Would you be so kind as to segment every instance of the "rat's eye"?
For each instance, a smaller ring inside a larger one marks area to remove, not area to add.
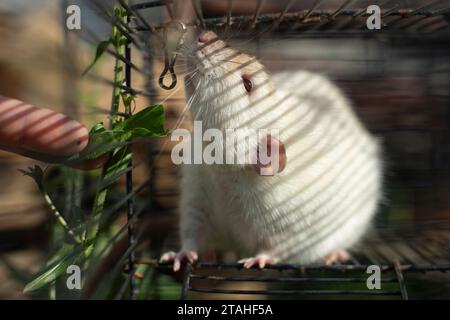
[[[250,93],[253,87],[253,85],[250,79],[246,76],[242,76],[243,83],[246,90],[246,91]]]

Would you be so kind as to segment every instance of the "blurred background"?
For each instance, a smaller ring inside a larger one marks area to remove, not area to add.
[[[272,1],[205,0],[201,1],[151,1],[139,11],[144,19],[155,27],[175,16],[186,22],[207,20],[235,46],[258,57],[272,73],[284,70],[305,69],[326,75],[337,83],[353,102],[356,111],[369,130],[382,139],[386,172],[385,181],[385,200],[376,219],[374,236],[366,241],[377,244],[377,249],[365,249],[365,259],[373,263],[387,263],[396,260],[406,264],[450,263],[450,36],[450,1]],[[113,24],[104,13],[112,11],[114,1],[1,0],[0,10],[0,94],[65,113],[89,126],[107,118],[111,97],[114,62],[114,56],[105,54],[87,76],[80,75],[94,57],[96,44],[110,35]],[[55,220],[46,206],[33,181],[18,171],[38,162],[0,150],[0,179],[3,183],[0,193],[0,298],[80,298],[80,293],[66,293],[61,289],[23,294],[23,287],[42,269],[55,247]],[[137,195],[136,203],[143,204],[137,223],[138,241],[137,257],[154,258],[167,249],[177,247],[177,208],[179,172],[170,160],[171,143],[162,138],[134,144],[134,161],[140,164],[133,171],[135,187],[144,184],[148,187]],[[189,128],[189,117],[184,115],[183,66],[176,66],[179,82],[171,91],[161,89],[155,80],[164,68],[163,53],[147,30],[134,33],[142,49],[132,48],[132,61],[145,72],[132,72],[132,87],[143,93],[136,100],[136,111],[150,104],[164,102],[167,129],[183,119],[181,126]],[[115,282],[106,275],[119,264],[127,248],[125,236],[101,256],[91,272],[91,297],[114,298],[121,283],[98,289],[100,283]],[[167,272],[158,273],[150,267],[142,270],[144,277],[140,298],[179,298],[180,279]],[[416,298],[450,298],[449,273],[428,274],[407,279]],[[68,211],[70,183],[77,173],[57,166],[47,168],[48,186],[62,212]],[[365,28],[364,8],[377,3],[384,13],[382,30],[370,31]],[[65,10],[70,3],[81,7],[82,30],[68,31],[65,27]],[[106,242],[127,220],[122,206],[104,235]],[[124,196],[124,182],[122,178],[108,197],[108,203],[113,204]],[[81,210],[88,210],[93,195],[83,195]],[[99,175],[94,172],[84,176],[83,185],[90,185]]]

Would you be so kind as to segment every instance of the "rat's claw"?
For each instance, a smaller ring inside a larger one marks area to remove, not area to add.
[[[174,260],[173,261],[173,269],[175,272],[180,270],[182,262],[187,260],[188,261],[192,264],[196,261],[198,260],[198,256],[197,252],[190,250],[183,250],[177,253],[176,253],[172,251],[166,253],[161,256],[160,261],[161,262],[166,262]]]
[[[170,251],[165,253],[160,257],[159,261],[160,263],[165,262],[167,262],[175,259],[176,257],[176,253],[174,251]]]
[[[247,258],[239,260],[238,263],[243,263],[244,268],[248,269],[254,266],[254,265],[258,265],[259,269],[263,269],[266,265],[273,264],[277,261],[273,258],[269,257],[269,256],[264,254],[260,254],[255,257]]]
[[[338,249],[333,251],[326,256],[324,261],[326,265],[331,265],[332,263],[339,262],[346,262],[351,258],[349,254],[346,250],[342,249]]]
[[[198,260],[198,256],[197,252],[190,250],[185,250],[187,251],[181,250],[176,256],[175,261],[174,259],[173,269],[175,272],[180,270],[181,266],[181,262],[186,261],[186,260],[190,262],[189,263],[193,264],[194,262]]]

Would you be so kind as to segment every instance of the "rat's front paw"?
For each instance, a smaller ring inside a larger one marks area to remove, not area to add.
[[[190,261],[188,262],[193,263],[198,260],[198,254],[196,251],[188,250],[181,250],[180,252],[176,253],[172,251],[167,252],[162,255],[160,259],[160,262],[164,262],[173,261],[173,269],[176,273],[179,269],[180,271],[181,263],[185,261]]]
[[[257,264],[260,269],[261,269],[265,267],[267,265],[276,263],[276,259],[266,254],[258,254],[257,256],[249,258],[242,259],[237,262],[239,263],[243,263],[244,267],[248,269]]]
[[[351,257],[347,251],[343,249],[336,249],[338,250],[334,250],[330,253],[324,258],[324,262],[326,265],[330,265],[336,262],[342,263],[346,262],[351,259]]]

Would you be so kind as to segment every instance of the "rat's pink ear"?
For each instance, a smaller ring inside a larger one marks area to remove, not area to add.
[[[257,159],[256,163],[252,165],[254,169],[259,175],[268,176],[272,176],[283,171],[286,165],[287,160],[286,151],[284,144],[279,140],[275,138],[269,134],[266,139],[261,142],[266,144],[265,146],[263,145],[257,149]]]

